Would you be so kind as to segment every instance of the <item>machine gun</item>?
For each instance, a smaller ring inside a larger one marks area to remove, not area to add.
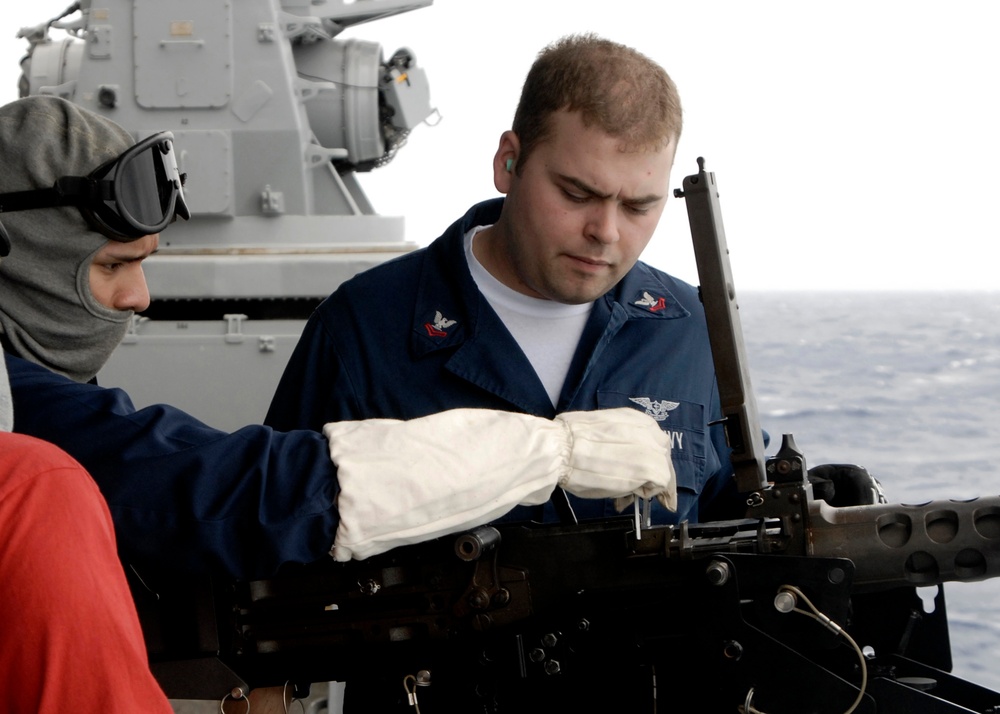
[[[429,672],[431,684],[419,696],[440,706],[422,711],[529,711],[524,699],[546,701],[540,691],[605,670],[654,668],[659,692],[685,692],[696,682],[697,711],[734,711],[752,695],[754,708],[763,712],[845,712],[857,701],[857,712],[986,712],[1000,704],[1000,695],[951,676],[943,593],[937,590],[934,611],[927,612],[915,587],[992,577],[999,571],[1000,498],[908,506],[884,504],[836,508],[820,500],[798,502],[808,483],[789,483],[771,488],[765,501],[797,508],[780,516],[712,523],[653,526],[637,534],[631,517],[569,526],[530,524],[491,526],[351,564],[319,563],[267,580],[229,584],[216,593],[216,610],[200,634],[210,645],[202,661],[167,662],[157,649],[179,635],[178,620],[160,630],[146,628],[154,669],[171,696],[217,698],[231,686],[269,686],[291,681],[351,681],[381,672],[401,695],[405,676]],[[191,672],[206,673],[206,660],[230,681],[198,682]],[[593,689],[592,698],[616,694],[614,677],[606,673],[604,684]],[[838,635],[841,627],[868,654],[858,657]],[[809,601],[816,609],[818,622],[788,609],[805,610]],[[211,684],[207,693],[193,692],[194,684]]]
[[[347,565],[322,561],[255,582],[216,582],[198,598],[154,584],[156,602],[140,589],[136,594],[154,669],[170,697],[217,699],[230,689],[331,680],[387,683],[390,698],[407,696],[424,711],[547,711],[561,704],[584,711],[656,711],[656,701],[693,699],[698,712],[830,713],[851,712],[1000,712],[1000,694],[953,677],[942,583],[1000,576],[1000,497],[910,505],[883,503],[874,480],[856,466],[824,466],[810,471],[790,434],[773,457],[765,458],[748,377],[714,176],[700,169],[683,181],[720,385],[724,418],[738,484],[747,499],[746,518],[712,523],[644,526],[629,516],[575,524],[510,523],[483,527]],[[840,474],[833,482],[868,485],[853,505],[835,506],[814,495],[814,480]],[[933,591],[933,607],[927,607],[919,588]]]

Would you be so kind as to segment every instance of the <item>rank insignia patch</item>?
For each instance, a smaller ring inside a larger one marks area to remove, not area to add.
[[[428,335],[432,337],[446,337],[449,329],[456,324],[456,320],[445,318],[440,311],[436,311],[433,322],[428,322],[423,325]]]

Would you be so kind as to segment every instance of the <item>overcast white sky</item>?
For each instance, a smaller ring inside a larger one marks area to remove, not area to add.
[[[736,285],[740,289],[1000,289],[997,205],[1000,194],[1000,110],[995,96],[1000,47],[996,41],[1000,4],[988,1],[850,0],[805,3],[800,0],[615,0],[438,0],[430,7],[354,28],[345,35],[381,42],[387,54],[408,45],[430,77],[432,100],[443,117],[438,127],[419,126],[391,165],[362,178],[368,195],[380,212],[406,216],[408,239],[425,245],[473,202],[495,195],[489,167],[499,134],[508,127],[524,75],[539,47],[564,34],[589,30],[636,47],[664,65],[680,87],[686,122],[673,177],[674,186],[696,169],[696,157],[704,156],[718,180]],[[17,64],[27,45],[14,37],[19,27],[48,20],[67,7],[68,0],[7,3],[0,28],[0,102],[16,99]],[[644,260],[697,283],[683,202],[672,200]]]

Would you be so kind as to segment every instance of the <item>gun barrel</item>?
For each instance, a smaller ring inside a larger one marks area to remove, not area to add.
[[[1000,576],[1000,497],[983,497],[964,501],[942,500],[917,505],[884,504],[834,508],[819,499],[810,504],[810,523],[808,529],[808,551],[813,556],[849,558],[855,565],[855,587],[859,589],[878,589],[902,585],[923,586],[952,581],[977,581]]]

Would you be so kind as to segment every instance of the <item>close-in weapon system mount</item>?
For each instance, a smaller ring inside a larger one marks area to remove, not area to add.
[[[244,0],[224,2],[213,0],[78,0],[60,17],[20,31],[30,46],[21,66],[20,95],[59,95],[116,122],[139,140],[160,131],[172,131],[180,170],[187,175],[186,196],[192,219],[175,223],[162,233],[158,252],[143,263],[153,305],[139,317],[98,377],[102,385],[124,387],[138,407],[168,401],[215,427],[231,431],[261,419],[310,312],[343,281],[368,268],[415,248],[404,236],[404,219],[374,207],[362,188],[363,174],[388,167],[418,125],[440,119],[431,104],[428,76],[408,46],[386,53],[379,43],[345,35],[369,22],[431,6],[433,0]]]
[[[564,682],[630,668],[650,673],[649,712],[658,701],[694,699],[696,711],[786,714],[1000,712],[1000,694],[952,676],[943,582],[980,580],[1000,576],[1000,497],[909,505],[885,503],[877,482],[856,465],[826,465],[810,470],[788,434],[774,457],[765,457],[744,355],[714,175],[700,167],[679,192],[687,201],[719,379],[724,417],[740,491],[747,496],[747,518],[701,524],[645,525],[628,516],[576,524],[519,523],[488,526],[349,564],[320,562],[254,582],[213,582],[197,597],[175,584],[144,583],[136,592],[155,671],[171,697],[216,698],[231,689],[306,682],[366,680],[376,672],[421,701],[423,711],[540,711]],[[620,681],[593,681],[587,696],[596,711],[621,701]]]

